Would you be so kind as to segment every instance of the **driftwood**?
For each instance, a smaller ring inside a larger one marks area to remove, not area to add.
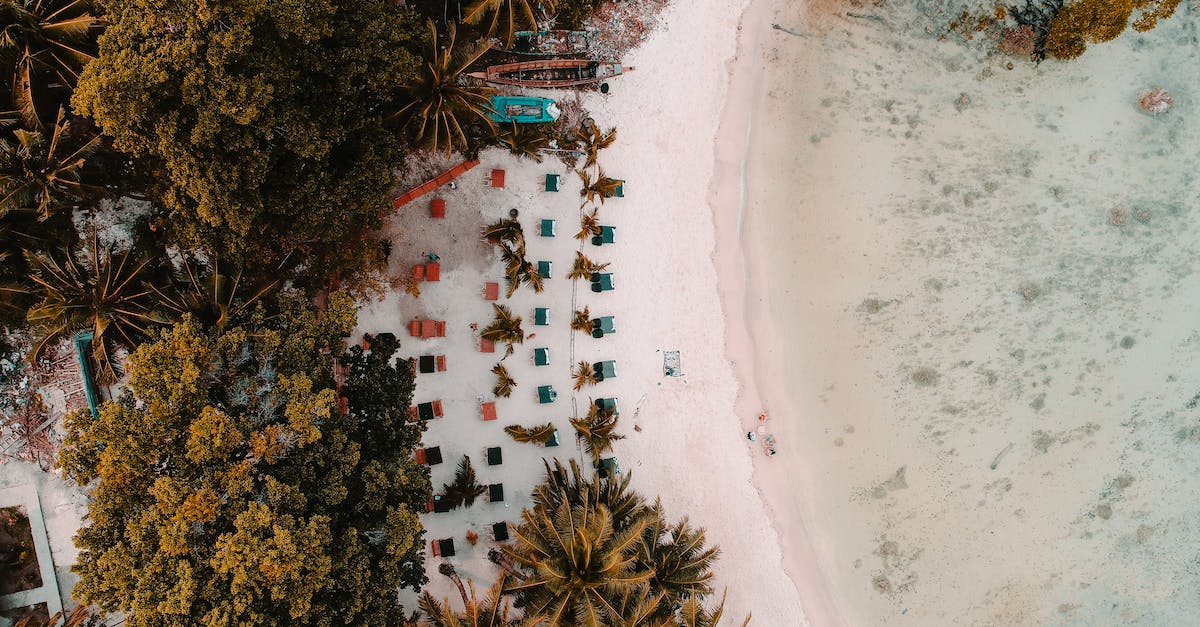
[[[1018,24],[1030,26],[1035,34],[1033,60],[1038,63],[1046,58],[1046,42],[1053,20],[1063,8],[1064,0],[1026,0],[1026,5],[1023,9],[1016,6],[1010,6],[1009,11]]]

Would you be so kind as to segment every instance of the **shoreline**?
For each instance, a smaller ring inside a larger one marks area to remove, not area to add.
[[[764,378],[769,351],[763,351],[766,338],[777,337],[770,317],[765,310],[767,269],[763,260],[755,257],[746,226],[747,212],[758,198],[748,187],[750,155],[756,133],[755,118],[761,106],[764,69],[764,40],[773,9],[766,0],[749,0],[739,19],[736,55],[727,63],[728,83],[720,124],[714,137],[714,169],[708,198],[714,226],[715,242],[712,260],[718,276],[717,289],[725,322],[725,355],[734,374],[737,388],[734,410],[743,428],[754,430],[757,413],[770,410],[778,416],[795,416],[788,397],[766,393],[771,386]],[[780,563],[802,601],[806,625],[843,625],[845,620],[832,596],[813,544],[818,539],[802,520],[783,520],[777,499],[786,498],[781,467],[768,466],[775,461],[758,455],[757,447],[750,448],[756,490],[781,548]]]

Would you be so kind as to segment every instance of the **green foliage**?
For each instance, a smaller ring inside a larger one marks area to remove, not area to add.
[[[95,58],[95,35],[102,23],[90,13],[90,2],[79,0],[10,0],[0,4],[0,57],[5,73],[1,84],[5,85],[7,100],[29,130],[41,130],[69,100],[81,68]]]
[[[689,526],[687,519],[669,525],[660,502],[648,507],[644,498],[629,488],[630,476],[604,478],[585,476],[573,459],[568,468],[555,459],[552,467],[547,461],[545,481],[533,490],[533,509],[525,511],[513,545],[502,546],[500,554],[489,556],[512,577],[504,591],[515,595],[517,608],[545,615],[551,627],[586,624],[714,627],[723,613],[724,598],[718,606],[707,610],[704,601],[711,592],[712,568],[718,549],[705,546],[704,530]]]
[[[511,124],[499,127],[495,139],[499,144],[509,149],[510,153],[520,158],[527,158],[539,163],[544,161],[540,151],[550,146],[553,134],[552,124],[519,124],[512,122]]]
[[[428,624],[434,627],[458,627],[466,625],[473,627],[537,627],[544,624],[542,617],[528,616],[517,618],[510,616],[511,608],[511,601],[504,599],[502,595],[505,579],[502,574],[481,600],[477,595],[473,583],[468,582],[469,596],[452,567],[446,575],[452,577],[459,588],[463,603],[463,612],[454,611],[448,599],[438,600],[426,591],[419,598],[419,606]]]
[[[486,34],[497,36],[506,48],[511,46],[517,30],[538,30],[537,21],[532,0],[474,0],[464,10],[463,21],[470,24],[483,24]],[[541,0],[536,4],[541,9],[552,12],[557,4],[556,0]]]
[[[239,267],[223,270],[218,257],[214,256],[207,264],[200,263],[186,255],[179,269],[171,272],[171,280],[164,286],[150,285],[159,307],[174,320],[179,320],[185,315],[190,315],[204,326],[222,330],[228,325],[243,322],[256,303],[267,294],[276,290],[282,282],[281,278],[265,279],[256,285],[251,285],[249,280],[243,282],[243,269]]]
[[[545,445],[556,432],[556,428],[552,422],[547,423],[533,427],[526,427],[519,425],[510,425],[505,427],[505,432],[511,436],[514,441],[521,443],[535,443]]]
[[[457,467],[454,481],[450,484],[443,484],[443,497],[449,504],[452,509],[462,506],[471,506],[479,496],[483,494],[486,488],[478,482],[474,469],[468,456],[464,455]]]
[[[406,84],[403,90],[404,104],[392,115],[407,131],[413,142],[434,151],[445,150],[447,154],[458,148],[469,153],[476,151],[480,143],[470,138],[464,127],[474,123],[481,124],[494,135],[496,126],[485,114],[490,108],[490,97],[494,90],[485,86],[463,83],[461,74],[487,51],[487,45],[477,44],[469,48],[458,46],[456,40],[457,30],[453,22],[449,27],[447,41],[443,44],[432,19],[427,21],[428,39],[424,62],[420,67],[419,74]]]
[[[500,342],[505,342],[507,346],[506,354],[511,354],[514,350],[514,345],[522,343],[525,337],[522,327],[522,318],[514,315],[508,307],[497,303],[493,303],[494,315],[493,321],[481,330],[480,334],[482,338]]]
[[[557,7],[557,23],[561,28],[570,29],[577,29],[582,27],[586,21],[605,0],[558,0]]]
[[[498,362],[491,371],[496,375],[497,380],[492,392],[498,397],[507,398],[511,396],[513,390],[516,386],[516,381],[511,376],[504,365]]]
[[[34,286],[27,293],[39,299],[27,312],[28,321],[40,330],[40,337],[30,354],[30,360],[37,360],[49,346],[89,326],[93,332],[92,351],[102,381],[115,381],[118,376],[109,351],[112,346],[136,347],[154,325],[165,323],[166,319],[152,308],[151,290],[142,284],[152,260],[149,256],[132,249],[117,254],[112,245],[102,247],[94,233],[82,249],[82,262],[72,251],[28,253],[27,258]]]
[[[570,422],[576,431],[576,437],[582,444],[585,450],[592,458],[597,464],[604,453],[612,450],[614,442],[625,437],[615,432],[618,420],[617,414],[611,410],[599,410],[594,403],[589,403],[589,410],[586,416],[579,418],[572,418]],[[584,384],[595,381],[595,377],[590,365],[581,361],[579,365],[581,372],[576,372],[576,389],[581,389]],[[586,369],[581,368],[586,365]]]
[[[367,0],[337,4],[321,0],[240,3],[170,0],[150,4],[101,0],[108,28],[99,40],[99,57],[82,73],[73,101],[78,112],[92,117],[118,149],[161,164],[168,182],[160,198],[173,215],[165,223],[186,247],[204,247],[239,255],[252,262],[276,262],[294,248],[320,253],[328,249],[323,245],[375,226],[390,208],[388,196],[399,154],[396,140],[383,127],[382,112],[396,87],[412,77],[417,60],[407,51],[413,37],[415,14],[386,0]],[[307,271],[335,273],[337,268],[314,265]]]
[[[15,130],[11,141],[0,137],[0,219],[7,218],[10,212],[23,211],[34,213],[42,222],[56,212],[69,209],[91,189],[82,182],[82,174],[85,163],[99,148],[102,139],[96,134],[85,134],[82,138],[72,132],[64,111],[60,111],[58,121],[51,128],[48,136],[39,131]]]
[[[427,468],[416,465],[412,454],[422,427],[405,424],[414,378],[408,363],[394,359],[395,343],[375,342],[369,354],[356,347],[340,359],[349,367],[345,383],[346,412],[340,410],[325,349],[337,349],[346,321],[300,313],[302,300],[283,296],[281,314],[207,334],[190,316],[137,350],[129,360],[130,383],[120,400],[104,404],[98,421],[72,415],[60,463],[69,478],[91,487],[88,524],[79,531],[76,597],[110,611],[123,611],[131,627],[173,624],[222,625],[330,625],[393,625],[401,614],[396,590],[424,584],[419,512],[431,494]]]
[[[597,168],[597,173],[594,179],[591,173],[581,169],[576,171],[582,183],[580,194],[584,199],[584,204],[598,202],[602,205],[606,199],[615,195],[617,189],[621,184],[620,180],[607,177],[602,169]]]

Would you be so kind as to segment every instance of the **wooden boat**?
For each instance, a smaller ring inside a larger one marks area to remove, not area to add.
[[[582,59],[548,59],[546,60],[528,61],[489,66],[485,72],[473,72],[468,75],[494,84],[544,88],[575,87],[598,83],[634,69],[624,67],[621,63]]]
[[[591,46],[591,40],[596,31],[549,30],[551,31],[519,31],[515,33],[513,46],[505,49],[499,40],[494,41],[492,47],[497,50],[512,53],[531,56],[560,56],[586,54]]]
[[[496,96],[491,99],[491,109],[487,116],[492,120],[499,123],[541,123],[552,122],[558,118],[560,111],[553,100],[545,98],[513,96]]]

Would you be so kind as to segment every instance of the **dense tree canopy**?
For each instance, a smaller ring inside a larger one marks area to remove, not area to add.
[[[298,299],[285,300],[281,314],[209,335],[189,317],[142,346],[129,358],[129,385],[120,400],[105,404],[97,421],[82,413],[72,417],[60,464],[72,479],[92,487],[88,523],[78,534],[80,580],[74,594],[83,601],[127,613],[126,625],[392,625],[401,623],[398,589],[423,585],[422,530],[416,514],[430,496],[428,470],[415,464],[412,453],[422,428],[404,421],[414,385],[409,362],[394,359],[396,341],[377,341],[368,354],[357,348],[342,358],[347,370],[342,407],[331,374],[331,358],[321,350],[340,345],[340,336],[354,326],[353,305],[344,298],[332,298],[329,312],[319,318]]]
[[[82,73],[73,101],[78,112],[92,117],[117,148],[161,165],[166,183],[161,195],[181,242],[245,254],[252,261],[274,260],[294,247],[332,241],[376,224],[388,206],[387,193],[393,184],[391,169],[399,161],[396,140],[381,124],[385,104],[400,85],[411,79],[418,64],[407,48],[421,30],[412,12],[387,0],[332,2],[325,0],[252,1],[242,2],[162,0],[150,3],[101,0],[108,26],[99,43],[99,56]]]

